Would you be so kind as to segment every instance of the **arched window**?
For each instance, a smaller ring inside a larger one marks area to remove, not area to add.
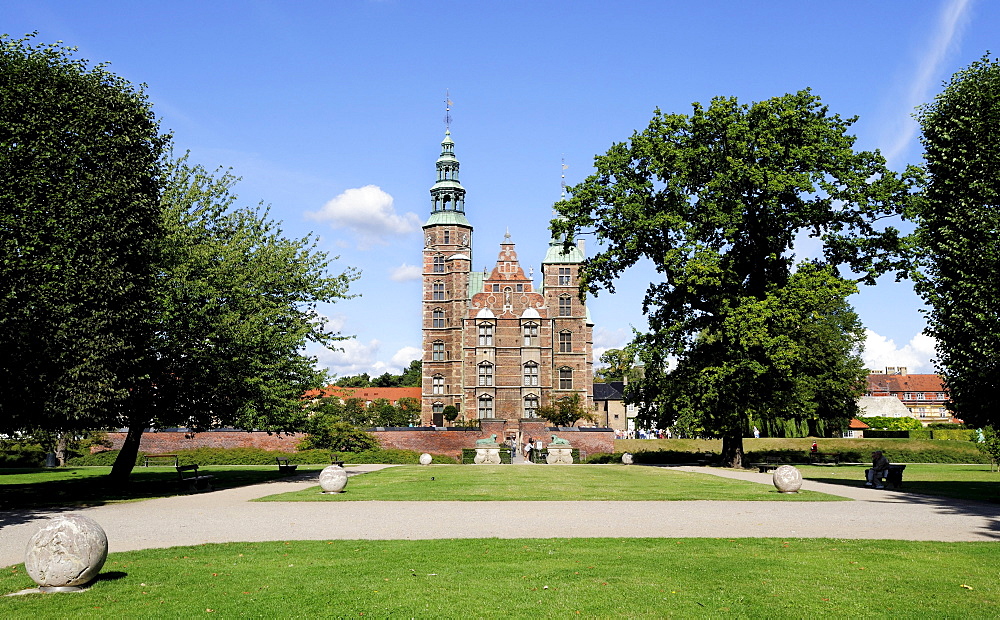
[[[444,385],[445,387],[444,378],[442,375],[434,375],[432,378],[432,393],[436,395],[444,394]]]
[[[563,367],[559,369],[559,389],[564,390],[573,389],[573,382],[572,369],[568,367]]]
[[[524,397],[524,417],[528,418],[532,418],[536,417],[539,404],[538,395],[530,394]]]
[[[439,309],[435,309],[432,313],[432,328],[445,328],[445,315],[443,310]]]
[[[559,333],[559,353],[571,353],[573,349],[572,348],[572,332],[568,331],[563,331]]]
[[[432,343],[432,361],[444,361],[445,357],[445,352],[444,343],[441,341],[436,341]]]
[[[568,295],[563,295],[559,297],[558,316],[572,316],[572,296]]]
[[[478,412],[480,420],[481,419],[493,418],[493,398],[488,395],[483,395],[479,397],[478,402],[479,407]]]
[[[538,373],[538,364],[534,362],[528,362],[524,364],[523,371],[523,386],[538,386],[539,382]]]
[[[523,325],[523,346],[529,347],[538,346],[538,324],[534,323],[527,323]]]
[[[478,385],[484,387],[488,387],[493,385],[493,377],[494,367],[492,363],[485,362],[478,365]]]

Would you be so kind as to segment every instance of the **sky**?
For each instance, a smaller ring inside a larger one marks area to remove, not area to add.
[[[749,103],[810,87],[835,114],[860,117],[852,128],[858,150],[880,149],[895,171],[922,162],[918,128],[911,116],[916,106],[932,100],[950,74],[1000,47],[1000,3],[989,0],[769,1],[578,0],[573,2],[521,1],[438,2],[418,0],[229,1],[5,0],[0,16],[0,32],[17,37],[37,30],[36,42],[64,41],[90,62],[110,62],[110,70],[136,84],[143,83],[163,130],[172,133],[175,152],[209,168],[228,167],[243,180],[235,187],[242,205],[266,204],[289,236],[316,235],[321,249],[336,257],[331,270],[358,269],[361,276],[350,289],[358,296],[320,309],[348,339],[339,351],[309,350],[336,375],[397,373],[421,353],[420,301],[421,225],[427,218],[444,125],[446,91],[451,98],[451,131],[466,193],[466,214],[474,227],[473,268],[493,268],[505,232],[509,230],[523,266],[539,274],[554,202],[560,198],[562,173],[570,186],[593,172],[593,157],[645,127],[655,111],[690,113],[691,104],[724,95]],[[921,333],[926,324],[911,284],[886,277],[850,299],[869,333],[864,356],[869,367],[906,366],[912,372],[933,372],[934,341]],[[616,294],[590,299],[595,355],[628,342],[633,328],[645,329],[641,306],[642,292],[655,274],[639,268],[624,275]]]

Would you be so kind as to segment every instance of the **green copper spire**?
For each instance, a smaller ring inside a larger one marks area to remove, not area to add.
[[[451,138],[450,130],[446,130],[444,139],[441,143],[442,151],[436,163],[437,180],[430,190],[432,205],[431,215],[425,225],[436,224],[453,224],[470,225],[464,214],[465,188],[459,183],[459,169],[460,165],[454,153],[454,143]]]

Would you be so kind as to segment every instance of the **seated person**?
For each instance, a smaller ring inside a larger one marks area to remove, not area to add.
[[[889,468],[889,461],[884,455],[882,451],[876,451],[872,453],[872,468],[865,471],[867,476],[866,486],[873,486],[878,489],[884,488],[883,479],[887,476]]]

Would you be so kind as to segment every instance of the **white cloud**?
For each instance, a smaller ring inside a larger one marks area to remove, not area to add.
[[[938,81],[941,67],[949,52],[956,47],[961,38],[962,30],[968,19],[968,11],[972,0],[952,0],[945,2],[938,19],[936,30],[917,66],[917,73],[910,85],[909,91],[903,101],[905,108],[905,115],[901,120],[901,126],[895,129],[895,139],[882,151],[891,166],[907,149],[917,133],[918,124],[911,116],[914,109],[918,106],[929,101],[931,87]]]
[[[374,184],[362,187],[348,189],[325,204],[321,210],[305,213],[308,218],[319,221],[327,221],[335,228],[344,228],[349,230],[357,237],[359,247],[364,249],[372,245],[387,244],[389,237],[406,235],[419,230],[421,222],[418,216],[413,213],[397,214],[393,205],[393,197]]]
[[[319,366],[327,368],[338,376],[346,376],[355,375],[365,372],[370,373],[386,365],[377,361],[380,343],[376,338],[366,344],[354,339],[337,342],[338,351],[322,348],[317,350],[307,349],[308,353],[317,357]]]
[[[898,348],[894,341],[878,334],[870,329],[866,329],[866,340],[863,358],[867,367],[873,370],[902,366],[907,368],[909,372],[926,373],[935,373],[931,360],[935,354],[936,339],[919,333],[913,337],[908,344]]]
[[[408,367],[413,360],[422,359],[423,352],[420,348],[410,346],[406,346],[398,350],[393,356],[390,361],[393,366],[399,368],[398,373],[399,372]]]
[[[600,366],[599,360],[601,355],[609,349],[621,349],[631,341],[632,331],[624,328],[610,329],[599,327],[595,327],[593,335],[594,342],[593,347],[593,356],[594,362]]]
[[[420,279],[422,275],[421,267],[407,264],[405,263],[395,268],[391,271],[390,279],[394,281],[400,282],[416,280]]]

